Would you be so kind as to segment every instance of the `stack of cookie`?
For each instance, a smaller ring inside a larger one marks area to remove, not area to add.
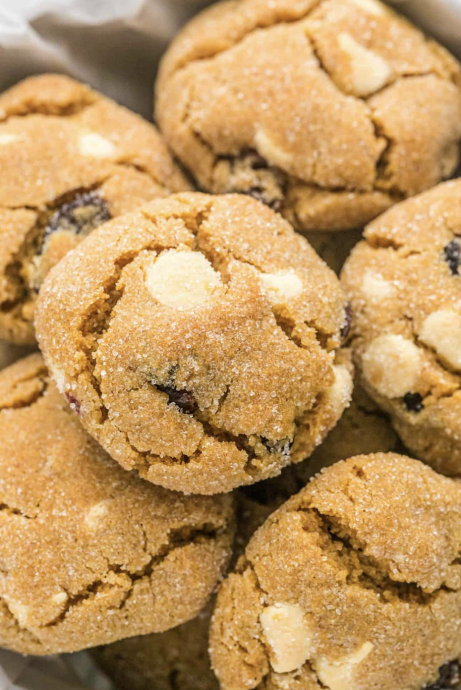
[[[461,68],[451,55],[377,0],[230,0],[205,11],[182,30],[164,58],[157,83],[155,114],[164,137],[149,123],[87,87],[64,76],[46,75],[25,80],[0,96],[0,335],[3,339],[5,365],[15,357],[12,343],[35,351],[0,372],[0,645],[25,654],[52,654],[93,648],[96,661],[125,690],[412,690],[461,688],[461,425],[461,181],[438,183],[455,175],[461,137]]]

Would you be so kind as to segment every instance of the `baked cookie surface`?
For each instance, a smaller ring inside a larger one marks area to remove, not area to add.
[[[188,497],[153,486],[124,471],[89,436],[50,380],[40,354],[31,356],[0,372],[0,645],[19,652],[38,655],[73,651],[114,641],[127,636],[166,630],[193,618],[205,605],[226,568],[230,557],[233,534],[233,509],[231,497]]]
[[[339,350],[349,326],[349,316],[340,283],[303,237],[297,235],[286,221],[264,205],[244,195],[211,196],[199,194],[184,194],[156,201],[95,231],[50,273],[40,293],[37,312],[37,335],[57,385],[73,402],[85,427],[125,469],[136,469],[144,479],[186,493],[215,494],[279,474],[283,467],[308,456],[340,417],[350,398],[352,383],[348,354]]]
[[[43,75],[25,80],[0,95],[0,337],[22,343],[34,342],[33,317],[36,295],[45,276],[54,264],[97,226],[150,200],[190,188],[175,165],[156,128],[137,115],[82,84],[62,75]]]
[[[331,690],[396,690],[453,687],[459,682],[459,668],[461,617],[461,569],[459,558],[461,543],[461,486],[419,462],[393,453],[356,457],[326,469],[272,515],[255,534],[235,570],[221,585],[213,618],[210,641],[212,663],[223,690],[268,689],[312,690],[327,687]]]
[[[215,193],[240,192],[252,195],[280,211],[299,231],[336,230],[359,228],[400,199],[423,191],[453,174],[458,161],[461,132],[461,75],[459,65],[453,57],[385,5],[374,0],[231,0],[207,9],[181,31],[164,57],[156,89],[156,118],[170,146],[194,177],[200,189]]]
[[[353,306],[352,347],[363,386],[381,408],[391,415],[394,426],[405,445],[418,457],[426,461],[439,471],[451,475],[461,474],[461,282],[460,272],[461,252],[461,181],[457,180],[439,186],[425,194],[396,206],[371,224],[365,231],[365,240],[354,249],[342,272],[342,281]]]

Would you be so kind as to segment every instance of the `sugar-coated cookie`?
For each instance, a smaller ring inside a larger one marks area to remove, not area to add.
[[[163,60],[157,85],[156,118],[170,146],[203,190],[215,193],[241,192],[255,196],[283,214],[299,231],[347,229],[361,227],[395,202],[418,193],[449,177],[458,166],[461,131],[461,74],[459,64],[448,52],[382,3],[370,0],[232,0],[214,5],[192,20],[176,37]]]
[[[55,263],[97,226],[152,199],[187,189],[188,185],[176,166],[155,127],[133,113],[84,85],[62,75],[43,75],[26,79],[0,95],[0,337],[20,343],[34,343],[33,319],[35,299],[44,277]]]
[[[396,206],[371,224],[365,231],[365,240],[354,249],[342,272],[343,284],[352,302],[353,312],[352,347],[364,387],[382,409],[391,415],[394,426],[407,448],[418,457],[428,462],[437,470],[450,475],[461,475],[461,201],[461,179],[441,185],[422,195]]]
[[[149,484],[126,472],[105,453],[83,429],[76,416],[51,382],[41,357],[37,353],[0,372],[0,645],[19,652],[39,655],[73,651],[114,641],[128,636],[164,631],[193,618],[205,605],[226,568],[230,556],[233,532],[232,497],[187,497]]]
[[[415,460],[391,453],[355,457],[325,470],[271,516],[255,534],[235,570],[220,586],[211,628],[210,645],[212,663],[223,690],[317,690],[322,687],[331,690],[419,690],[435,683],[434,688],[450,687],[450,676],[459,684],[458,660],[461,650],[461,485]]]
[[[152,202],[135,213],[113,220],[94,232],[51,271],[40,293],[37,312],[37,333],[48,364],[59,387],[79,413],[84,426],[125,469],[137,469],[142,477],[164,487],[189,493],[215,494],[279,474],[284,466],[306,459],[335,424],[350,401],[352,378],[347,354],[339,350],[350,326],[350,313],[337,277],[282,217],[256,200],[242,195],[212,196],[190,193]]]

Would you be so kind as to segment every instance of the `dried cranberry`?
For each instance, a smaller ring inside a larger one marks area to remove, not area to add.
[[[434,684],[425,687],[425,690],[461,690],[461,670],[459,661],[455,660],[442,666],[439,670],[439,679]]]
[[[175,404],[183,413],[192,414],[197,410],[198,406],[196,401],[192,393],[186,390],[178,390],[174,387],[157,385],[157,388],[168,395],[170,405],[171,404]]]
[[[406,407],[408,411],[419,413],[424,409],[423,398],[419,393],[407,393],[403,399]]]
[[[459,274],[459,268],[461,261],[461,248],[459,240],[453,239],[444,249],[444,258],[448,265],[452,274],[458,276]]]
[[[45,230],[44,243],[49,235],[57,231],[66,231],[85,236],[101,224],[110,220],[111,216],[107,205],[104,199],[95,191],[77,193],[72,201],[62,204],[56,212],[52,216]]]
[[[342,341],[345,341],[348,337],[350,333],[352,321],[353,313],[352,306],[350,302],[345,306],[345,316],[343,324],[340,331],[340,334]]]
[[[80,404],[78,400],[71,394],[67,392],[66,391],[65,396],[65,397],[71,408],[72,409],[78,414],[80,414]]]

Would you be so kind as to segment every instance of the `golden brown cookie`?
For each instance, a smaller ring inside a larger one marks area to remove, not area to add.
[[[357,457],[322,471],[307,487],[272,514],[251,540],[236,569],[221,585],[211,628],[211,660],[223,690],[317,690],[322,687],[331,690],[417,690],[437,681],[440,668],[459,657],[461,650],[461,485],[436,473],[418,461],[391,453]],[[448,675],[447,666],[441,673]]]
[[[461,75],[459,63],[446,51],[378,0],[232,0],[214,5],[189,23],[174,41],[164,58],[157,85],[156,117],[170,146],[203,190],[219,193],[235,191],[253,195],[283,213],[299,231],[335,230],[360,227],[397,201],[425,190],[453,173],[459,159],[459,140],[461,136]]]
[[[155,127],[138,116],[84,85],[67,77],[58,75],[43,75],[27,79],[0,95],[0,337],[20,343],[34,343],[33,318],[36,295],[45,276],[53,265],[97,226],[152,199],[187,189],[188,185],[176,166]]]
[[[344,295],[336,276],[283,218],[262,204],[244,195],[211,196],[190,193],[152,202],[137,212],[109,222],[93,233],[49,274],[38,300],[37,333],[50,368],[60,390],[73,400],[85,427],[125,469],[136,469],[143,478],[168,488],[190,493],[215,494],[279,474],[284,466],[306,459],[339,419],[350,398],[352,382],[347,354],[337,351],[350,325]]]
[[[188,497],[153,486],[124,471],[86,434],[76,416],[51,382],[41,357],[37,353],[0,372],[0,645],[22,653],[43,654],[74,651],[134,635],[166,630],[195,617],[210,597],[229,560],[233,528],[232,497]]]
[[[365,232],[365,240],[356,247],[343,270],[342,279],[353,305],[354,319],[352,337],[352,345],[364,387],[382,409],[391,415],[393,424],[405,445],[416,455],[444,474],[461,475],[461,285],[460,268],[461,246],[461,179],[441,185],[425,194],[396,206],[371,224]]]

